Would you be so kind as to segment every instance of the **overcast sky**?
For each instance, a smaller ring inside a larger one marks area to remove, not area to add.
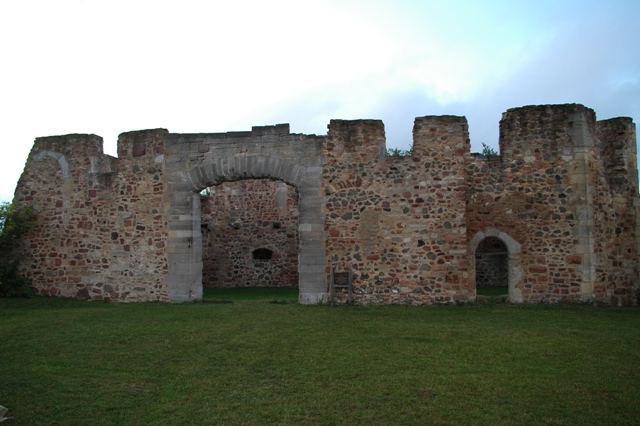
[[[250,129],[250,126],[289,122],[293,132],[324,134],[330,118],[377,118],[385,121],[388,147],[410,148],[413,117],[438,114],[465,115],[469,121],[473,151],[479,151],[482,142],[497,147],[498,121],[507,108],[531,104],[579,102],[595,109],[599,119],[630,115],[638,124],[640,115],[640,0],[430,1],[234,1],[2,0],[0,7],[0,129],[2,152],[0,156],[0,200],[10,200],[35,136],[92,132],[105,137],[104,151],[115,156],[117,135],[124,131],[160,127],[176,132],[212,132]]]

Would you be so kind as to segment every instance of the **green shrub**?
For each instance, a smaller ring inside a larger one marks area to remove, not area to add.
[[[481,154],[485,157],[491,159],[498,158],[499,154],[495,149],[488,145],[484,143],[482,143],[482,152]]]
[[[17,209],[13,203],[0,203],[0,297],[29,297],[32,293],[29,280],[28,280],[18,274],[18,264],[21,256],[20,243],[22,237],[33,225],[35,221],[35,217],[32,208]]]
[[[405,150],[398,148],[387,148],[386,152],[386,156],[395,158],[406,157],[411,156],[413,151],[413,146],[411,149]]]

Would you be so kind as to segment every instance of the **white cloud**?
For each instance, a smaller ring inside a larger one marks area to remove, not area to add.
[[[0,198],[9,199],[35,136],[76,132],[96,133],[105,137],[105,150],[113,155],[118,132],[162,126],[178,132],[242,130],[254,125],[288,121],[295,131],[323,133],[330,118],[383,118],[391,146],[408,146],[413,116],[443,113],[468,115],[473,142],[495,143],[500,112],[509,107],[539,102],[575,101],[587,103],[606,114],[640,115],[638,103],[639,60],[634,44],[639,32],[633,20],[639,7],[622,2],[500,2],[496,3],[458,2],[269,1],[55,1],[27,0],[0,4],[0,122],[4,152],[0,159]]]

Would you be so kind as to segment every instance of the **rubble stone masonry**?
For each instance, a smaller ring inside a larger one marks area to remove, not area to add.
[[[579,104],[524,106],[506,111],[500,123],[500,155],[493,158],[471,153],[466,118],[455,116],[428,116],[415,118],[412,155],[387,157],[383,122],[375,120],[331,120],[326,136],[291,134],[288,125],[255,127],[249,132],[205,134],[174,134],[162,129],[124,133],[118,139],[118,158],[102,154],[102,139],[94,135],[64,135],[36,139],[14,196],[17,206],[34,206],[38,224],[23,241],[24,257],[21,268],[39,294],[119,301],[195,301],[201,299],[203,283],[224,286],[263,285],[298,281],[301,304],[327,301],[332,270],[352,272],[356,303],[431,304],[473,302],[476,297],[476,251],[490,238],[499,240],[507,253],[502,272],[492,266],[492,274],[506,281],[511,303],[594,302],[619,305],[638,304],[640,233],[635,125],[629,117],[597,121],[593,111]],[[214,187],[211,197],[201,200],[200,190]],[[273,259],[264,264],[266,252]]]
[[[283,182],[265,179],[252,179],[223,183],[210,189],[208,193],[201,201],[202,213],[201,227],[203,231],[203,287],[266,287],[297,286],[298,280],[298,222],[297,195],[294,187]],[[258,250],[267,250],[269,259],[261,258]]]

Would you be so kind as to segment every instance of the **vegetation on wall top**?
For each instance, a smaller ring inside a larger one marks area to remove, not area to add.
[[[481,154],[485,157],[489,159],[494,159],[499,158],[499,154],[497,150],[496,150],[492,147],[484,143],[482,143],[482,150]]]
[[[413,147],[409,148],[411,149],[405,150],[398,148],[387,148],[386,151],[386,156],[392,158],[409,157],[412,155],[413,151]]]

